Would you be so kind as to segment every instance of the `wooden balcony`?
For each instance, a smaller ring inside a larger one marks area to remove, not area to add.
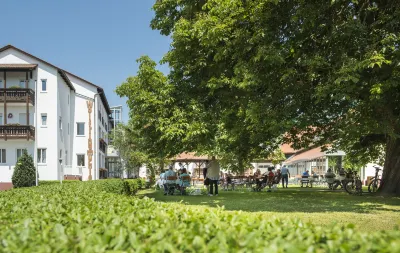
[[[4,102],[5,101],[8,103],[26,103],[28,97],[28,99],[29,103],[33,105],[35,104],[35,93],[32,89],[28,88],[0,88],[0,102]]]
[[[20,139],[35,140],[35,129],[33,126],[15,125],[1,125],[0,128],[0,139],[8,140],[9,139]]]

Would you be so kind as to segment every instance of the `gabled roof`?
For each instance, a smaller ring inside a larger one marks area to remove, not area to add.
[[[32,58],[37,60],[57,69],[58,72],[70,88],[70,89],[75,91],[75,89],[73,85],[66,74],[68,74],[97,88],[97,92],[99,93],[106,110],[108,114],[111,114],[110,106],[109,105],[105,95],[104,92],[103,88],[92,83],[80,77],[73,74],[54,65],[50,63],[28,53],[22,50],[11,45],[8,45],[1,48],[0,49],[0,53],[9,49],[13,49]]]

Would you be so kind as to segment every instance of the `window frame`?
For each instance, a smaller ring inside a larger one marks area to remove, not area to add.
[[[42,93],[47,92],[47,79],[41,79],[41,92],[44,92]],[[45,89],[43,89],[43,83],[45,85]]]
[[[0,164],[6,164],[7,162],[7,149],[3,148],[5,149],[1,148],[0,151]],[[4,151],[5,156],[3,156],[3,149]]]
[[[18,151],[21,150],[21,152],[20,156],[22,156],[23,152],[23,150],[26,150],[28,153],[27,148],[16,148],[16,160],[17,162],[19,157],[18,156]]]
[[[76,136],[85,136],[85,122],[76,122],[77,126],[77,129]],[[83,134],[79,134],[79,124],[83,124]]]
[[[47,113],[41,113],[41,127],[47,127],[47,124],[48,118]],[[46,118],[46,119],[45,123],[47,123],[45,124],[43,124],[43,116],[47,117]]]
[[[37,148],[37,163],[40,164],[47,164],[47,148]],[[45,160],[43,163],[43,150],[45,150]]]
[[[77,161],[77,166],[80,167],[85,167],[86,165],[86,157],[84,153],[76,153]],[[79,156],[83,156],[83,165],[79,165]]]

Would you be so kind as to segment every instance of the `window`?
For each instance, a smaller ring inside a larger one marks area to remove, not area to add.
[[[116,111],[116,118],[114,119],[119,120],[120,118],[120,111]]]
[[[84,167],[85,165],[85,155],[83,154],[77,154],[77,166],[79,166]]]
[[[4,114],[0,113],[0,125],[3,125],[3,115]]]
[[[21,88],[25,88],[25,81],[23,80],[21,80],[19,84],[20,89]]]
[[[41,121],[42,126],[47,126],[47,113],[43,113],[42,112],[41,117],[42,123]]]
[[[62,117],[59,117],[59,129],[62,130]]]
[[[70,95],[68,93],[68,106],[70,102]]]
[[[0,149],[0,163],[6,163],[6,149]]]
[[[17,154],[17,162],[18,160],[22,155],[24,151],[28,151],[25,149],[17,149],[16,156]]]
[[[47,91],[47,80],[41,80],[42,82],[42,91]]]
[[[63,149],[60,149],[59,155],[59,159],[62,159],[62,153],[63,155],[62,150]]]
[[[67,128],[68,132],[68,136],[70,132],[70,126],[68,122],[68,130]]]
[[[108,131],[108,127],[106,123],[105,125],[105,127],[106,133]]]
[[[80,136],[84,136],[85,134],[85,123],[77,123],[77,135]]]
[[[65,165],[69,164],[67,163],[68,159],[68,152],[69,151],[65,150],[65,163],[64,161]]]
[[[38,149],[37,156],[37,162],[40,163],[46,163],[46,149]]]

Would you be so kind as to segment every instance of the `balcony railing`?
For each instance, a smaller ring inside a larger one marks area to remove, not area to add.
[[[100,151],[103,151],[101,152],[106,153],[107,147],[107,145],[103,139],[100,139],[99,142],[99,147]]]
[[[32,89],[26,88],[0,88],[0,102],[4,102],[5,100],[10,103],[26,103],[26,100],[28,96],[28,102],[32,104],[33,106],[35,103],[35,93]]]
[[[35,128],[32,126],[9,125],[8,125],[4,125],[0,126],[0,139],[6,139],[4,140],[11,139],[28,139],[34,140],[35,138]]]

